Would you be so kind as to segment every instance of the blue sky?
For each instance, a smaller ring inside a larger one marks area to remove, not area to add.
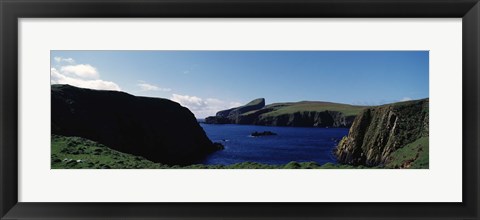
[[[76,86],[95,89],[120,90],[134,95],[167,98],[176,101],[190,109],[199,118],[215,114],[216,111],[244,104],[256,98],[264,97],[267,103],[300,101],[304,100],[317,101],[327,101],[359,105],[377,105],[405,100],[425,98],[429,96],[429,51],[51,51],[51,83],[71,84]]]

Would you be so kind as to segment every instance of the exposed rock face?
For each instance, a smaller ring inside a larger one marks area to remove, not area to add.
[[[429,99],[397,103],[376,107],[366,109],[359,115],[355,119],[348,135],[342,139],[337,147],[336,154],[340,163],[354,165],[375,166],[385,164],[388,160],[391,153],[404,146],[422,137],[427,137],[429,129]]]
[[[346,115],[342,112],[328,109],[347,109],[351,108],[360,111],[363,107],[333,103],[317,102],[281,103],[278,103],[265,106],[265,99],[257,99],[242,107],[230,109],[218,112],[216,115],[206,118],[205,123],[212,124],[245,124],[254,125],[277,126],[310,127],[349,127],[351,126],[356,115]],[[281,112],[277,114],[276,111],[281,111],[285,108],[295,109]],[[308,110],[312,108],[323,109],[321,110]]]
[[[285,114],[277,116],[272,116],[260,117],[255,120],[253,124],[259,125],[276,126],[282,126],[305,127],[350,127],[352,124],[355,116],[344,116],[342,113],[334,111],[330,111],[325,111],[319,112],[313,111],[297,112],[290,114]]]
[[[195,163],[211,152],[219,148],[210,141],[203,130],[199,125],[191,112],[177,103],[166,99],[141,97],[133,96],[123,92],[83,89],[67,85],[51,85],[52,134],[68,136],[77,136],[93,140],[119,151],[144,157],[152,161],[168,164],[177,164],[182,165]]]

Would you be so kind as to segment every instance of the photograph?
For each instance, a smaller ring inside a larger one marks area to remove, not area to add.
[[[383,219],[387,220],[448,219],[480,220],[480,190],[479,186],[480,142],[480,0],[382,0],[366,1],[334,0],[210,1],[131,0],[113,1],[71,0],[0,0],[1,22],[0,59],[0,203],[0,219],[219,219],[346,220]]]
[[[429,169],[429,51],[369,51],[217,50],[50,50],[51,121],[50,169]]]

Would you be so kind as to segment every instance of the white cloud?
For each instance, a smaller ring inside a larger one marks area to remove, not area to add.
[[[72,64],[75,63],[75,60],[71,58],[55,57],[54,56],[54,60],[58,63],[64,62]]]
[[[405,97],[400,100],[401,102],[406,101],[414,100],[413,99],[409,97]]]
[[[244,105],[245,104],[243,104],[239,102],[230,102],[229,106],[230,104],[230,108],[237,107]]]
[[[140,81],[142,82],[136,85],[139,86],[142,92],[143,91],[157,91],[168,92],[172,90],[169,88],[163,88],[153,85],[146,83],[142,81]]]
[[[98,79],[99,77],[99,75],[96,68],[88,64],[80,64],[76,65],[72,65],[62,66],[61,68],[61,72],[65,74],[75,75],[83,78],[90,79]]]
[[[121,91],[121,88],[115,83],[110,81],[106,81],[98,79],[89,79],[75,78],[75,76],[70,76],[66,74],[61,70],[60,71],[55,68],[51,68],[51,84],[68,84],[73,86],[92,89],[103,90],[110,90]]]
[[[177,102],[183,106],[187,108],[194,113],[197,118],[203,118],[215,115],[219,111],[235,107],[241,106],[242,104],[238,102],[227,102],[217,99],[213,98],[209,98],[203,99],[199,97],[186,95],[172,94],[171,100]]]
[[[177,102],[182,105],[192,110],[197,110],[205,108],[207,105],[206,101],[198,97],[194,96],[182,95],[176,94],[172,94],[172,96],[171,100]]]

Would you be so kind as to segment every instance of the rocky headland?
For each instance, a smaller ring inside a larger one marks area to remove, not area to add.
[[[121,152],[143,157],[154,162],[175,165],[184,165],[196,163],[208,154],[223,147],[211,142],[196,120],[192,112],[178,103],[165,99],[158,98],[138,97],[123,92],[94,90],[79,88],[68,85],[51,85],[51,110],[52,134],[57,135],[82,137],[99,143]]]
[[[254,100],[243,106],[218,112],[215,116],[210,116],[205,119],[205,123],[210,124],[243,124],[254,125],[277,126],[308,127],[350,127],[352,124],[357,114],[367,107],[327,102],[320,102],[308,101],[284,103],[276,103],[265,106],[265,99],[260,98]]]
[[[340,141],[338,145],[335,153],[340,163],[357,166],[361,165],[370,167],[375,166],[381,166],[389,168],[428,168],[428,147],[429,125],[429,98],[426,99],[396,103],[369,108],[362,111],[355,119],[350,129],[349,134]]]

